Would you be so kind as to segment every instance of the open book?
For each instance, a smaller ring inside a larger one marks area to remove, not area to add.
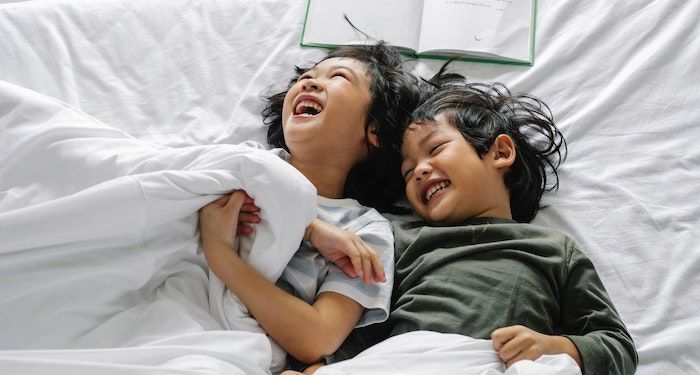
[[[532,65],[534,61],[534,45],[536,0],[321,0],[309,0],[301,44],[314,47],[334,47],[340,45],[354,45],[371,44],[380,39],[418,57],[441,58],[458,58],[468,60]]]

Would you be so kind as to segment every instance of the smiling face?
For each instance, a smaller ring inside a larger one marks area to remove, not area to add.
[[[367,114],[371,100],[371,78],[367,71],[365,64],[357,60],[348,58],[328,58],[301,75],[296,83],[288,91],[283,102],[282,120],[285,142],[293,156],[311,152],[323,158],[346,158],[351,166],[365,158],[367,153],[365,129]]]
[[[406,182],[406,196],[417,214],[427,222],[436,225],[454,225],[478,216],[511,217],[508,191],[505,186],[503,176],[514,160],[515,155],[510,138],[504,135],[499,136],[489,151],[480,158],[474,146],[467,141],[456,127],[447,122],[442,114],[435,117],[435,122],[424,124],[411,124],[404,133],[401,150],[402,160],[401,172]]]

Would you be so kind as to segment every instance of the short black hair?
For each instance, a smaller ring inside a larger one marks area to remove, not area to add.
[[[266,105],[262,112],[264,123],[268,126],[267,140],[270,145],[287,149],[282,128],[282,109],[286,93],[301,75],[322,61],[332,58],[348,58],[357,60],[365,64],[371,79],[371,99],[365,125],[366,134],[370,124],[375,123],[377,136],[379,140],[378,149],[367,144],[369,158],[357,164],[350,172],[345,187],[345,196],[358,200],[361,204],[373,207],[383,211],[396,211],[393,204],[397,199],[394,195],[403,182],[395,177],[400,175],[400,140],[401,134],[419,100],[419,94],[417,90],[417,78],[402,68],[403,61],[397,49],[381,42],[372,45],[360,46],[346,46],[331,50],[326,56],[314,65],[305,67],[295,67],[296,75],[290,82],[286,90],[265,97]]]
[[[567,146],[564,136],[556,126],[550,109],[544,102],[533,96],[525,94],[513,95],[506,86],[500,83],[457,83],[453,74],[450,79],[442,80],[438,76],[430,80],[431,85],[424,87],[424,98],[419,106],[414,110],[410,123],[423,124],[435,123],[437,115],[443,115],[446,121],[455,126],[461,133],[463,137],[475,147],[480,157],[486,154],[498,135],[505,134],[513,139],[516,151],[516,159],[505,176],[505,184],[509,191],[511,212],[514,220],[521,222],[531,222],[540,208],[540,201],[543,194],[559,187],[557,170],[567,156]]]

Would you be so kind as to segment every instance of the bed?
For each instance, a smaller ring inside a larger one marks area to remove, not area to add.
[[[171,160],[137,163],[166,150],[181,149],[208,157],[181,179],[170,176],[165,183],[177,185],[185,195],[165,198],[188,201],[179,212],[151,206],[151,219],[179,217],[176,227],[192,227],[192,213],[204,201],[194,185],[211,182],[210,175],[199,173],[201,165],[219,170],[238,165],[235,160],[211,152],[211,145],[234,145],[247,140],[264,142],[260,94],[283,86],[292,75],[292,67],[319,59],[324,51],[298,46],[306,4],[304,0],[37,0],[0,3],[0,271],[0,372],[7,373],[188,373],[266,373],[256,366],[265,354],[258,336],[215,331],[216,322],[206,317],[206,293],[184,293],[176,285],[162,293],[180,291],[174,300],[192,298],[199,302],[184,306],[141,305],[134,315],[120,318],[115,312],[135,305],[110,305],[110,283],[90,285],[93,307],[103,303],[110,308],[84,310],[59,296],[24,304],[44,284],[53,284],[40,273],[51,265],[67,271],[78,260],[85,268],[117,277],[124,289],[163,283],[167,275],[147,275],[153,262],[162,261],[185,282],[203,283],[202,274],[178,266],[180,261],[201,266],[201,260],[190,257],[126,260],[113,252],[82,254],[72,245],[90,240],[90,233],[127,235],[134,220],[119,215],[127,209],[98,198],[92,202],[113,220],[78,222],[68,213],[39,222],[26,221],[24,236],[17,240],[18,210],[56,200],[70,208],[70,195],[106,179],[88,172],[92,164],[72,166],[69,161],[42,157],[42,139],[30,137],[54,125],[61,128],[52,135],[70,140],[77,129],[91,128],[85,152],[116,168],[144,168]],[[455,62],[453,67],[473,81],[501,81],[517,92],[530,92],[548,103],[569,144],[569,156],[561,170],[561,189],[543,199],[546,206],[533,222],[559,229],[573,236],[592,259],[639,351],[638,374],[700,374],[700,177],[700,148],[695,144],[700,135],[700,3],[692,1],[566,1],[542,0],[538,1],[535,63],[532,67],[466,62]],[[56,255],[42,268],[31,268],[17,249],[41,245],[50,232],[76,253]],[[71,342],[81,321],[60,321],[66,311],[78,320],[104,319],[114,323],[92,333],[82,347]],[[408,63],[416,73],[428,76],[437,70],[441,61],[419,60]],[[162,317],[176,310],[182,320],[164,321],[157,328],[136,317],[151,314]],[[44,316],[44,322],[25,332],[10,323],[33,315]],[[18,167],[38,179],[23,186],[16,176]],[[222,193],[241,185],[233,178],[212,188]],[[246,358],[231,356],[230,340],[235,340]],[[18,133],[7,129],[16,122],[33,125]],[[81,280],[62,275],[66,285],[83,285]],[[298,239],[273,232],[275,240],[293,242]],[[120,146],[110,151],[111,140],[117,138]],[[184,231],[191,247],[194,233]],[[141,159],[128,158],[137,148]]]

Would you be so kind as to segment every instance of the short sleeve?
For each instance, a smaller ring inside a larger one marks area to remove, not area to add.
[[[387,280],[383,283],[377,283],[373,282],[369,285],[364,284],[361,278],[352,278],[343,273],[339,268],[334,265],[330,268],[329,272],[319,289],[318,294],[328,291],[339,293],[353,299],[362,305],[366,309],[356,327],[361,327],[386,320],[389,312],[394,270],[394,238],[390,223],[378,213],[373,212],[372,219],[356,228],[347,228],[355,233],[372,248],[376,251],[382,262]]]

